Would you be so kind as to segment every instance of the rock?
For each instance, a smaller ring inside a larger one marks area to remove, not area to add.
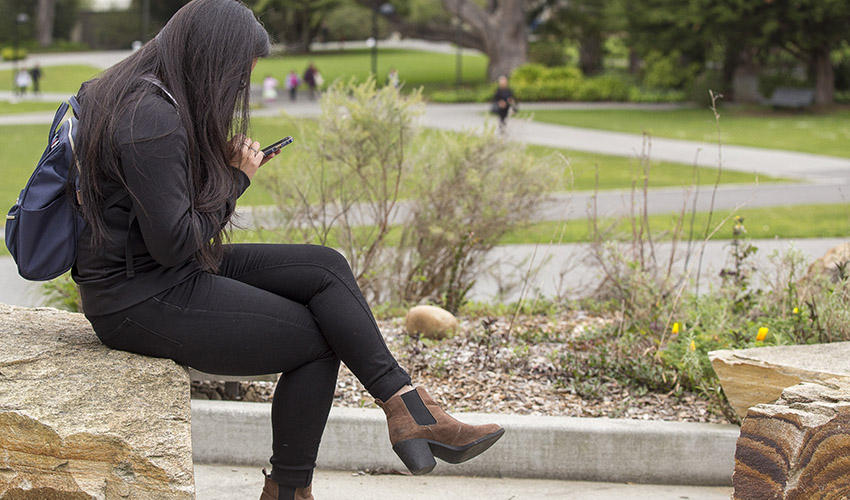
[[[842,380],[850,382],[850,341],[826,344],[781,346],[755,348],[736,350],[722,350],[710,352],[709,357],[727,398],[739,416],[743,418],[750,407],[764,403],[772,403],[778,399],[786,388],[804,382],[817,382],[833,380]]]
[[[436,306],[426,305],[420,305],[412,308],[405,317],[405,329],[408,334],[420,334],[427,338],[438,340],[446,338],[459,329],[459,323],[455,316],[446,310]]]
[[[830,249],[820,258],[815,261],[810,265],[806,276],[810,279],[816,276],[826,276],[834,283],[838,282],[842,274],[842,268],[848,266],[843,275],[846,276],[850,275],[850,266],[847,265],[850,263],[850,243],[844,243]]]
[[[776,404],[761,404],[751,408],[743,422],[736,447],[735,468],[733,475],[734,500],[808,500],[850,498],[850,434],[850,387],[846,383],[836,384],[803,383],[786,389]]]
[[[185,500],[194,498],[189,377],[184,368],[169,360],[146,357],[107,348],[100,343],[83,316],[47,308],[29,309],[0,304],[0,489],[0,498],[41,500],[64,499],[94,500],[125,499]]]

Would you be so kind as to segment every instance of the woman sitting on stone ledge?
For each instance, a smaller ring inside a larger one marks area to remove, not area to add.
[[[272,401],[273,455],[261,499],[308,499],[319,445],[333,399],[339,363],[344,361],[386,413],[392,447],[413,474],[425,474],[435,466],[434,456],[456,464],[486,451],[504,432],[498,425],[469,426],[452,419],[420,388],[413,389],[410,378],[389,351],[345,259],[333,249],[307,245],[223,244],[223,231],[235,209],[236,199],[247,189],[258,168],[279,153],[262,154],[259,143],[246,136],[249,120],[250,76],[258,58],[269,54],[269,37],[248,8],[234,0],[193,0],[178,11],[153,41],[82,87],[79,97],[82,108],[77,154],[82,170],[79,197],[87,225],[81,237],[73,277],[80,286],[84,311],[101,341],[109,347],[164,358],[207,372],[228,375],[253,375],[283,372]]]

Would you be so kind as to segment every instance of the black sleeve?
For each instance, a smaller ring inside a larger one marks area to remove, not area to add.
[[[146,246],[151,256],[163,266],[173,266],[183,262],[220,231],[229,212],[235,205],[235,200],[248,186],[248,177],[240,172],[238,189],[234,191],[233,199],[222,205],[218,212],[219,217],[213,219],[201,216],[191,208],[189,179],[188,140],[176,110],[170,103],[157,96],[149,96],[144,98],[136,110],[131,111],[125,125],[117,133],[118,150],[125,178],[137,220]]]

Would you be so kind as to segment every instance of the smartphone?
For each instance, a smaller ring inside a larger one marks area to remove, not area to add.
[[[278,151],[287,145],[292,143],[294,139],[290,136],[288,136],[266,147],[261,150],[264,155],[268,155]]]

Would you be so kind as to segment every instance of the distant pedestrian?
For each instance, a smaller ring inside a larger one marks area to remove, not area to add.
[[[387,76],[387,85],[391,86],[394,88],[399,88],[400,84],[399,74],[396,68],[391,67]]]
[[[303,80],[307,85],[310,93],[310,99],[313,100],[315,99],[317,91],[317,80],[318,70],[314,64],[310,63],[305,71],[304,75]]]
[[[499,116],[500,120],[500,129],[504,130],[506,124],[506,120],[511,111],[517,112],[517,101],[515,95],[508,85],[508,80],[506,76],[500,76],[498,80],[498,86],[494,94],[492,102],[492,107],[491,111]]]
[[[35,65],[30,70],[30,74],[32,82],[33,88],[33,93],[37,95],[40,94],[40,80],[42,75],[42,71],[40,67],[39,63],[35,63]]]
[[[15,79],[15,83],[17,94],[21,96],[25,95],[28,88],[32,83],[32,79],[30,74],[27,69],[20,69],[16,75]]]
[[[278,96],[277,92],[277,88],[279,84],[278,80],[272,76],[267,74],[264,78],[263,82],[262,95],[263,99],[265,103],[271,103],[275,101]]]
[[[297,89],[301,82],[300,78],[294,69],[292,69],[285,79],[285,87],[289,92],[290,100],[295,102],[297,95]]]

